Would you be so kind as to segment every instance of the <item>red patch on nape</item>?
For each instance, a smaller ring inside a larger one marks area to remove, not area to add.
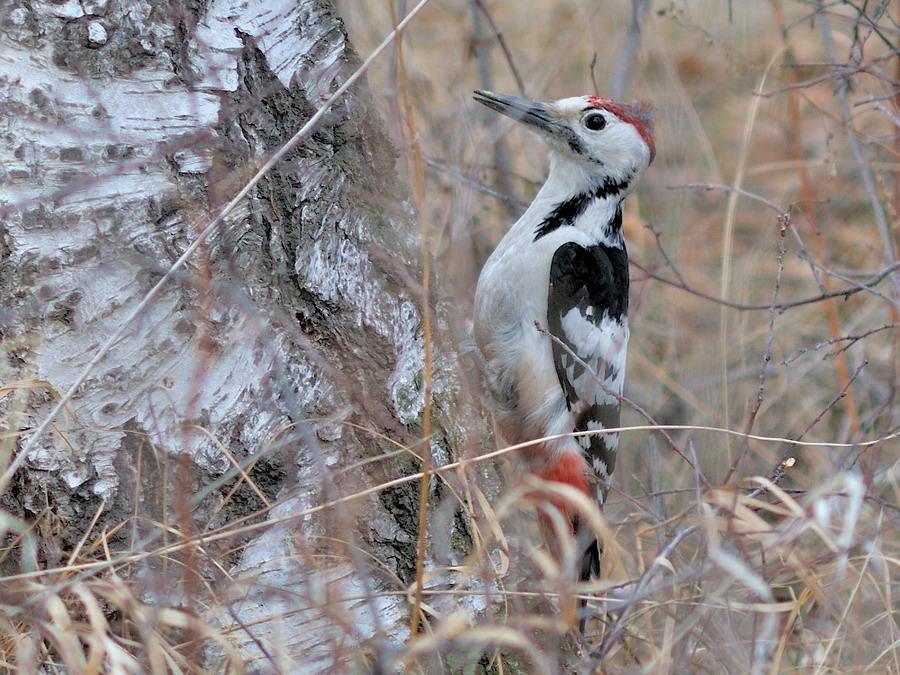
[[[651,157],[655,156],[655,140],[653,134],[653,122],[654,118],[652,106],[646,102],[636,101],[630,104],[621,103],[611,99],[595,96],[588,96],[587,102],[597,108],[606,110],[616,115],[619,119],[633,125],[650,149]]]

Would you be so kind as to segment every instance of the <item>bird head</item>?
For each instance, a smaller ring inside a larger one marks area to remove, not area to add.
[[[551,165],[563,163],[587,175],[602,176],[631,183],[649,166],[656,154],[652,127],[653,119],[652,110],[648,104],[638,103],[627,104],[595,96],[572,97],[550,102],[533,101],[477,89],[474,94],[474,99],[488,107],[528,126],[550,149]]]

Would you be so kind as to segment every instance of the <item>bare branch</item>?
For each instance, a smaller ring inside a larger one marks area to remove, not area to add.
[[[731,192],[747,197],[765,205],[780,215],[788,211],[788,210],[756,194],[734,186],[706,183],[692,183],[688,184],[668,186],[666,188],[672,190],[681,189],[701,189],[709,191],[715,190],[719,190]]]
[[[809,352],[818,350],[831,345],[837,344],[838,342],[849,341],[849,343],[838,350],[825,355],[825,359],[832,357],[849,349],[859,341],[874,334],[887,330],[900,328],[900,324],[888,324],[864,332],[859,334],[844,336],[829,339],[818,343],[812,347],[799,349],[789,357],[782,361],[782,365],[787,365]]]
[[[865,157],[855,128],[849,102],[850,76],[836,70],[834,74],[836,81],[836,91],[843,120],[843,125],[849,146],[858,166],[860,177],[871,204],[876,224],[881,237],[884,256],[888,263],[892,264],[896,262],[893,239],[885,210],[879,197],[868,161]],[[819,22],[826,52],[832,61],[836,61],[835,46],[827,14],[821,13]],[[896,294],[900,294],[900,276],[892,273],[889,278]],[[821,0],[818,1],[818,8],[823,8]],[[866,16],[863,12],[859,12],[861,18]]]
[[[778,303],[774,306],[776,310],[782,311],[799,306],[820,302],[827,299],[851,296],[861,291],[869,291],[894,271],[900,268],[900,262],[894,262],[864,283],[852,287],[797,300]],[[773,308],[771,304],[750,304],[734,302],[699,290],[675,280],[670,279],[657,274],[638,262],[630,258],[629,263],[643,272],[647,277],[677,288],[696,296],[741,311],[767,311]]]
[[[504,36],[494,20],[492,14],[485,5],[482,0],[473,0],[476,5],[490,25],[494,35],[504,54],[505,59],[516,82],[519,92],[522,97],[526,96],[526,90],[524,81],[520,74],[517,66],[511,52],[506,43]]]
[[[641,600],[646,588],[661,566],[662,561],[668,558],[683,539],[697,530],[700,526],[694,525],[679,531],[660,552],[654,559],[652,563],[640,578],[630,598],[625,602],[622,610],[604,636],[600,644],[591,654],[592,661],[597,665],[601,663],[624,629],[627,621],[637,603]]]
[[[653,0],[632,0],[631,17],[621,44],[613,72],[612,83],[610,89],[613,98],[622,100],[627,90],[633,65],[639,47],[646,18]]]
[[[769,322],[766,342],[764,347],[756,401],[747,421],[746,430],[747,434],[751,432],[757,416],[765,397],[766,378],[771,357],[771,349],[775,333],[775,320],[776,314],[775,307],[780,289],[783,270],[783,264],[786,251],[785,242],[786,233],[790,221],[787,215],[779,216],[780,226],[779,247],[776,259],[776,273],[771,306],[769,313]],[[749,442],[745,440],[740,451],[737,455],[729,471],[723,481],[727,484],[738,470],[741,463],[749,450]]]

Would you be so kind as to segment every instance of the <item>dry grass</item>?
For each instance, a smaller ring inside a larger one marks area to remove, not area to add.
[[[818,17],[813,2],[655,3],[636,57],[628,95],[652,101],[659,112],[658,157],[627,206],[626,225],[633,279],[628,395],[657,423],[684,425],[667,433],[628,431],[615,475],[616,494],[608,511],[607,578],[595,591],[608,602],[607,626],[594,625],[577,658],[552,654],[572,620],[568,576],[527,537],[528,507],[508,500],[475,520],[484,528],[473,561],[507,550],[511,569],[528,556],[541,581],[507,572],[495,581],[508,609],[493,618],[531,646],[518,648],[533,669],[554,668],[560,659],[583,670],[602,659],[605,671],[632,670],[875,672],[900,670],[900,639],[895,613],[898,494],[897,384],[898,378],[898,277],[883,274],[893,264],[898,230],[898,71],[898,8],[867,5],[862,17],[850,3],[833,3]],[[430,232],[452,323],[465,323],[478,268],[545,175],[544,149],[513,124],[474,107],[469,94],[475,87],[548,99],[582,93],[607,93],[633,3],[537,3],[493,3],[489,20],[476,3],[435,3],[405,39],[405,81],[388,65],[370,78],[390,120],[403,119],[392,100],[399,87],[411,89],[415,100],[415,130],[428,168],[423,228]],[[389,28],[386,9],[343,5],[351,34],[360,46]],[[558,625],[543,625],[521,593],[522,586],[558,598]],[[468,629],[490,643],[484,617]],[[628,411],[626,425],[646,424],[643,413]],[[740,436],[743,431],[771,437],[762,441]],[[433,649],[459,649],[449,638]],[[858,291],[835,299],[822,298],[846,289]],[[882,274],[874,290],[858,288]],[[502,30],[502,46],[491,31],[491,23]],[[499,655],[491,672],[506,672]],[[400,144],[409,138],[394,122]],[[472,28],[477,14],[484,32]],[[842,124],[849,108],[852,127]]]
[[[900,4],[870,3],[861,17],[850,2],[828,5],[826,24],[806,2],[698,2],[658,2],[648,17],[627,93],[653,102],[659,112],[657,160],[629,202],[625,223],[633,274],[628,398],[642,409],[628,408],[611,503],[602,517],[577,495],[526,479],[510,480],[499,497],[485,466],[514,475],[511,447],[492,452],[492,439],[473,436],[458,463],[431,465],[449,503],[469,517],[469,554],[458,561],[442,554],[441,505],[431,505],[431,556],[414,585],[378,597],[409,603],[416,632],[402,646],[382,656],[388,668],[420,672],[694,672],[900,672],[899,582],[898,379],[900,372],[900,271],[891,276],[900,207],[899,60]],[[405,34],[402,69],[389,58],[377,62],[369,80],[399,145],[405,150],[442,301],[434,339],[453,340],[464,332],[478,268],[544,176],[544,152],[525,132],[476,108],[469,93],[490,77],[497,92],[519,93],[513,69],[520,73],[528,96],[550,98],[593,92],[608,86],[631,2],[495,2],[488,18],[476,5],[434,0]],[[1,559],[23,571],[4,577],[0,597],[0,668],[42,663],[43,672],[200,672],[207,662],[241,673],[251,621],[228,610],[242,588],[208,586],[208,567],[227,580],[232,542],[312,512],[281,514],[250,473],[262,452],[230,472],[260,500],[258,516],[197,532],[146,521],[140,550],[114,551],[107,544],[116,531],[85,531],[80,545],[52,565],[38,564],[37,542],[53,522],[26,523],[1,513],[6,546]],[[584,512],[605,541],[604,579],[590,588],[576,588],[566,526],[549,548],[540,543],[533,517],[550,493]],[[393,26],[388,2],[340,5],[359,53],[369,53]],[[295,599],[291,612],[318,611],[339,628],[341,604],[326,601]],[[259,648],[286,671],[303,672],[304,654],[281,655],[275,639]],[[320,513],[415,480],[413,475],[314,508]],[[579,592],[598,610],[583,639],[575,636]],[[297,541],[287,557],[299,566],[329,565]],[[339,658],[358,667],[377,647],[349,644]],[[498,25],[513,61],[510,65],[489,28]],[[35,383],[19,383],[0,391],[14,397]],[[14,437],[6,437],[0,450],[9,458]],[[153,585],[174,576],[177,589]],[[386,561],[368,561],[387,576]],[[385,457],[399,448],[385,438]]]

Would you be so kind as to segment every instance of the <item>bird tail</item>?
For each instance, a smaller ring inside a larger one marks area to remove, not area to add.
[[[584,582],[601,577],[601,564],[602,550],[599,542],[595,536],[591,535],[591,539],[584,552],[582,559],[579,578],[580,582]],[[576,528],[576,540],[580,539]]]
[[[580,546],[584,546],[579,575],[579,581],[583,583],[599,578],[601,574],[602,547],[595,535],[589,528],[581,526],[577,515],[573,520],[573,528],[576,543]],[[584,635],[588,616],[586,610],[587,602],[584,598],[579,601],[580,609],[579,630]]]
[[[592,484],[591,471],[580,448],[572,451],[558,453],[552,462],[548,463],[538,474],[544,480],[561,483],[575,488],[581,492],[597,499],[602,509],[604,488],[598,488]],[[579,517],[570,504],[565,502],[559,503],[551,500],[552,504],[561,511],[570,523],[576,544],[583,552],[579,572],[579,582],[585,582],[601,577],[601,561],[602,547],[591,527]],[[580,627],[583,634],[586,621],[586,600],[580,600]],[[545,533],[553,532],[549,521],[542,519],[541,528]]]

